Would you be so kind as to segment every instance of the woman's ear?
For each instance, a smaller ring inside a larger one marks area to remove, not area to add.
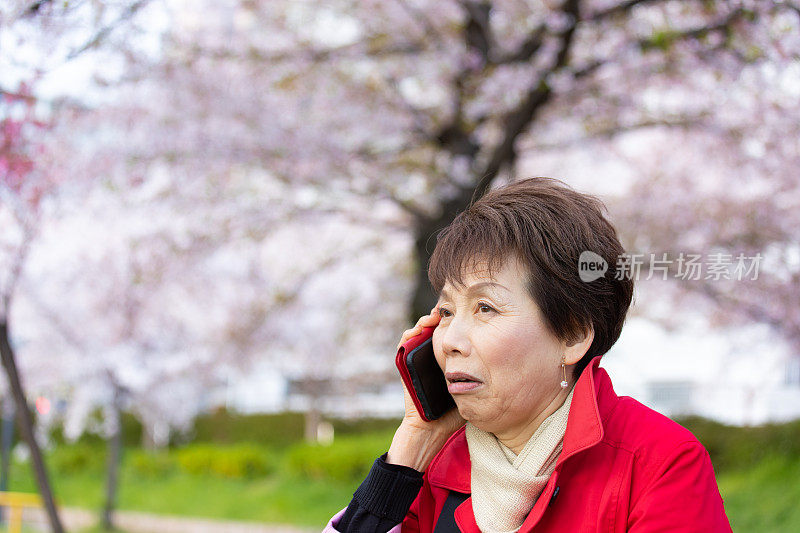
[[[589,325],[589,328],[578,338],[567,343],[564,351],[565,357],[565,363],[568,365],[573,365],[582,359],[592,344],[594,337],[593,327]]]

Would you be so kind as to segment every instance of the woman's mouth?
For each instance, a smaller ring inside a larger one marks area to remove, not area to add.
[[[471,392],[482,385],[482,381],[475,377],[469,374],[461,372],[449,372],[445,374],[448,385],[448,392],[451,394],[457,394]]]

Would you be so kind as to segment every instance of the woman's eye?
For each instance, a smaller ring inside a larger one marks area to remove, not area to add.
[[[440,307],[438,309],[440,317],[445,318],[443,317],[448,317],[450,316],[450,312],[446,308]]]
[[[479,303],[479,309],[483,312],[490,312],[494,311],[494,308],[487,304],[483,303]]]

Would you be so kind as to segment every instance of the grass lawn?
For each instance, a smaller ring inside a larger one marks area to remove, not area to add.
[[[172,473],[162,478],[142,479],[123,477],[118,501],[120,509],[166,514],[223,519],[320,526],[349,502],[358,484],[306,479],[289,475],[275,475],[262,480],[230,480],[213,477],[203,478],[183,473]],[[100,477],[84,474],[55,478],[54,485],[57,501],[63,505],[99,510],[102,505],[103,484]],[[15,472],[17,482],[12,482],[12,491],[36,492],[31,476]]]
[[[800,457],[793,458],[774,456],[763,461],[755,467],[740,471],[721,474],[717,479],[733,531],[781,532],[794,533],[800,530]]]
[[[332,479],[323,473],[307,475],[290,466],[286,458],[289,452],[278,452],[265,448],[263,453],[275,456],[275,467],[269,474],[237,478],[208,474],[189,473],[176,465],[161,472],[142,473],[136,469],[131,457],[147,453],[140,450],[126,451],[120,477],[118,509],[186,516],[322,527],[330,517],[348,504],[355,490],[374,459],[387,449],[392,435],[384,433],[365,438],[353,459],[364,472],[341,480],[342,473]],[[62,505],[93,509],[101,509],[103,503],[105,474],[103,470],[104,450],[95,450],[96,460],[82,467],[71,467],[67,473],[52,466],[65,462],[57,457],[70,450],[64,449],[49,453],[47,460],[57,502]],[[13,463],[8,490],[24,492],[36,492],[36,486],[28,463]]]
[[[292,460],[290,451],[263,450],[275,457],[275,466],[269,474],[235,479],[206,473],[192,474],[176,466],[149,473],[135,469],[135,455],[146,453],[139,450],[127,451],[121,474],[119,509],[208,518],[291,524],[321,528],[332,515],[347,504],[373,458],[385,451],[391,438],[391,433],[380,433],[342,441],[325,450],[305,449]],[[734,531],[784,532],[800,532],[800,458],[773,454],[753,467],[722,472],[718,477],[719,486]],[[101,508],[104,488],[103,450],[93,450],[96,460],[80,468],[74,467],[67,473],[51,467],[57,500],[64,505],[95,509]],[[35,492],[35,487],[28,464],[13,464],[9,490]],[[307,458],[333,453],[327,462],[304,473],[297,468],[297,464],[305,465]],[[336,470],[349,461],[362,466],[364,470]],[[55,456],[64,451],[55,450],[47,459],[51,465],[65,464]]]

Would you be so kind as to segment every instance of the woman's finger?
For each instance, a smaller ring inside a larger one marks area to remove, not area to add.
[[[415,326],[404,331],[398,344],[398,349],[409,339],[421,333],[423,328],[437,325],[440,319],[437,308],[435,306],[429,315],[425,315],[419,318]]]
[[[415,327],[404,331],[399,342],[398,347],[405,343],[409,339],[417,335],[422,332],[422,327],[416,325]]]
[[[410,329],[405,330],[401,337],[400,341],[398,345],[398,348],[408,340],[413,337],[422,333],[423,327],[422,325],[418,325]]]
[[[429,314],[421,316],[418,320],[416,324],[418,325],[425,324],[429,323],[432,319],[434,320],[438,320],[438,311],[436,307],[433,307],[429,313]]]

